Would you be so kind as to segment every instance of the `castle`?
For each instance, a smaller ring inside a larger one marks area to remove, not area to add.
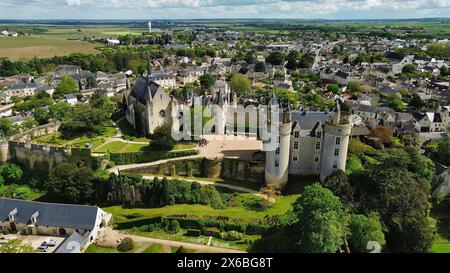
[[[268,106],[267,124],[269,128],[274,128],[279,134],[276,140],[276,147],[266,151],[265,179],[267,184],[278,185],[283,185],[287,183],[289,174],[296,175],[317,175],[323,181],[334,172],[338,170],[345,170],[348,146],[353,124],[351,120],[351,115],[340,112],[339,101],[334,112],[291,111],[289,104],[285,110],[279,103],[277,97],[273,93]],[[168,122],[181,131],[183,126],[177,125],[182,116],[183,109],[187,107],[200,106],[210,108],[213,123],[211,132],[216,135],[237,134],[236,127],[245,128],[254,125],[247,118],[246,110],[238,109],[236,95],[232,96],[230,90],[225,86],[226,82],[221,81],[220,88],[214,89],[213,94],[194,97],[192,92],[188,93],[184,103],[179,104],[177,100],[167,94],[164,88],[151,80],[151,73],[146,77],[140,77],[128,95],[124,98],[126,105],[126,118],[141,135],[152,135],[155,128]],[[260,116],[261,108],[257,108]]]
[[[287,183],[289,174],[296,175],[319,175],[322,182],[334,172],[338,170],[345,170],[346,166],[348,146],[353,125],[350,115],[340,111],[339,103],[338,101],[336,109],[333,113],[321,112],[290,111],[290,107],[286,110],[282,109],[278,104],[277,98],[274,94],[269,104],[269,110],[273,114],[269,116],[279,115],[279,120],[273,121],[269,118],[268,123],[270,128],[278,128],[279,135],[275,151],[266,151],[266,164],[265,179],[267,184],[283,185]]]

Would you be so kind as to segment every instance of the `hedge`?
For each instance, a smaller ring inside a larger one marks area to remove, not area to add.
[[[200,237],[201,235],[201,231],[196,229],[191,229],[187,230],[187,231],[186,235],[192,237]]]
[[[144,152],[122,153],[110,153],[110,160],[114,162],[117,165],[121,165],[136,164],[154,162],[159,160],[197,155],[200,152],[197,150],[186,150],[184,151],[152,151]]]
[[[185,229],[201,229],[203,226],[199,221],[198,219],[183,218],[173,217],[168,217],[163,220],[167,220],[166,219],[169,221],[173,220],[177,220],[182,228]]]
[[[117,224],[117,228],[122,230],[125,229],[130,229],[136,227],[140,228],[142,226],[154,224],[158,224],[162,223],[162,216],[155,216],[157,217],[142,219],[134,221],[119,223]]]

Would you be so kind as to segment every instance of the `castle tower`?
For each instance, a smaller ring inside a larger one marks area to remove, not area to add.
[[[266,152],[266,161],[265,176],[266,184],[271,185],[277,185],[281,187],[285,185],[288,181],[289,168],[290,150],[291,129],[292,125],[291,118],[291,114],[289,110],[285,112],[278,103],[277,97],[273,94],[269,105],[268,122],[269,130],[276,128],[277,132],[269,132],[275,138],[270,141],[275,144],[274,149],[269,148]]]
[[[216,106],[215,104],[212,108],[213,112],[212,114],[215,120],[215,134],[218,135],[225,135],[225,129],[227,121],[227,113],[228,103],[226,99],[224,94],[220,91],[217,98]]]
[[[324,122],[324,133],[322,150],[321,163],[320,179],[323,183],[331,174],[338,170],[345,171],[346,168],[347,156],[349,141],[353,125],[350,114],[345,113],[341,113],[340,109],[339,100],[337,100],[337,106],[334,112],[331,116],[329,120]]]

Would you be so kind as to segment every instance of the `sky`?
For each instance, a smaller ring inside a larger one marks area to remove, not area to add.
[[[248,18],[316,19],[398,19],[421,18],[450,17],[450,0],[0,0],[0,19],[191,19]]]

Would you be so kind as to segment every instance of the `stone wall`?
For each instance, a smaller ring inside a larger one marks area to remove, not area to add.
[[[53,123],[52,123],[33,128],[27,131],[21,132],[21,133],[11,137],[10,139],[11,141],[22,142],[30,142],[35,138],[49,134],[57,133],[59,129],[60,125],[60,123],[55,122]]]
[[[71,152],[66,150],[62,147],[55,147],[46,145],[25,143],[23,142],[9,141],[8,150],[9,148],[9,159],[12,160],[17,161],[23,164],[28,168],[34,170],[40,170],[47,171],[53,168],[57,165],[64,162],[68,161],[68,157],[67,155]]]
[[[167,176],[203,177],[206,178],[226,178],[253,182],[258,183],[263,183],[265,175],[265,165],[263,161],[245,161],[241,160],[224,158],[214,160],[203,158],[198,159],[184,160],[173,160],[162,164],[130,169],[126,172],[131,172],[145,174],[151,174]]]

